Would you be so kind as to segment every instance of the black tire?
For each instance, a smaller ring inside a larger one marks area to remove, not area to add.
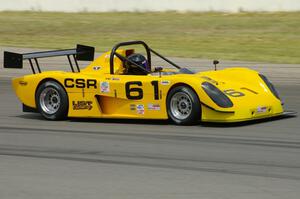
[[[49,120],[61,120],[66,118],[68,113],[68,109],[69,105],[68,98],[67,94],[63,87],[58,83],[54,81],[49,80],[41,84],[38,88],[35,96],[36,106],[41,115],[45,118]]]
[[[180,86],[173,88],[169,93],[167,97],[167,112],[170,120],[171,119],[175,124],[182,125],[191,125],[195,124],[200,121],[201,117],[201,105],[198,97],[196,93],[190,88],[186,86]]]

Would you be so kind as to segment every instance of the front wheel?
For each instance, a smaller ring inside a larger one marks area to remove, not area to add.
[[[167,100],[167,110],[169,118],[175,123],[181,125],[189,125],[197,123],[200,120],[201,116],[201,106],[197,95],[191,88],[184,86],[180,86],[173,88],[168,95]]]
[[[68,109],[68,97],[65,90],[64,89],[60,84],[54,81],[47,81],[39,86],[37,90],[35,99],[36,101],[36,105],[39,112],[40,112],[42,116],[49,120],[59,120],[63,119],[67,117]]]

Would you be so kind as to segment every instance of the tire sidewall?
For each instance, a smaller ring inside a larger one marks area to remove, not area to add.
[[[178,86],[172,89],[171,89],[167,97],[167,111],[169,119],[171,119],[175,124],[182,125],[189,125],[196,124],[201,118],[201,107],[199,99],[196,93],[190,88],[186,86]],[[171,100],[174,95],[179,92],[183,92],[189,96],[192,102],[192,108],[191,113],[187,118],[183,119],[179,119],[175,117],[172,113],[171,108]]]
[[[38,110],[42,116],[49,120],[61,120],[66,118],[67,117],[68,109],[69,105],[68,98],[67,94],[64,88],[58,83],[54,81],[47,81],[43,83],[38,87],[35,98],[36,104],[36,106]],[[58,110],[54,113],[53,114],[49,114],[43,111],[40,104],[40,96],[43,90],[50,87],[53,88],[58,91],[58,93],[60,97],[60,106]]]

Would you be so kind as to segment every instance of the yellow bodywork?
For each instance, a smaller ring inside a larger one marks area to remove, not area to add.
[[[235,122],[275,116],[282,114],[283,110],[280,100],[275,97],[263,80],[259,77],[258,72],[245,68],[231,68],[215,71],[200,72],[195,74],[189,74],[155,75],[151,74],[147,75],[123,75],[123,63],[116,57],[114,61],[114,70],[115,74],[110,75],[109,65],[110,51],[103,54],[80,72],[49,71],[20,77],[13,79],[13,86],[16,93],[21,102],[29,107],[36,108],[35,94],[38,87],[41,83],[50,79],[59,82],[65,89],[68,95],[69,105],[68,117],[114,118],[164,119],[168,118],[166,102],[168,93],[171,88],[180,85],[186,85],[193,89],[198,96],[201,103],[201,121],[218,122]],[[231,108],[223,108],[218,106],[206,93],[200,85],[204,82],[209,82],[213,84],[222,91],[231,90],[245,94],[240,97],[235,97],[228,95],[233,104]],[[118,50],[118,53],[125,56],[125,50]],[[97,81],[96,85],[88,85],[90,81]],[[142,99],[127,99],[130,98],[141,97],[142,92]],[[264,107],[264,111],[260,111],[260,107]],[[127,88],[125,84],[130,84]]]

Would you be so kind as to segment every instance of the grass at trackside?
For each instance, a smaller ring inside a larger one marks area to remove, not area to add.
[[[167,56],[190,57],[216,59],[260,61],[278,63],[300,63],[300,12],[256,13],[238,13],[234,14],[222,13],[178,13],[174,12],[156,13],[55,13],[29,12],[0,12],[0,46],[13,46],[47,48],[71,48],[78,43],[95,46],[98,51],[103,51],[110,50],[113,45],[118,42],[130,40],[143,40],[149,43],[151,47]]]

